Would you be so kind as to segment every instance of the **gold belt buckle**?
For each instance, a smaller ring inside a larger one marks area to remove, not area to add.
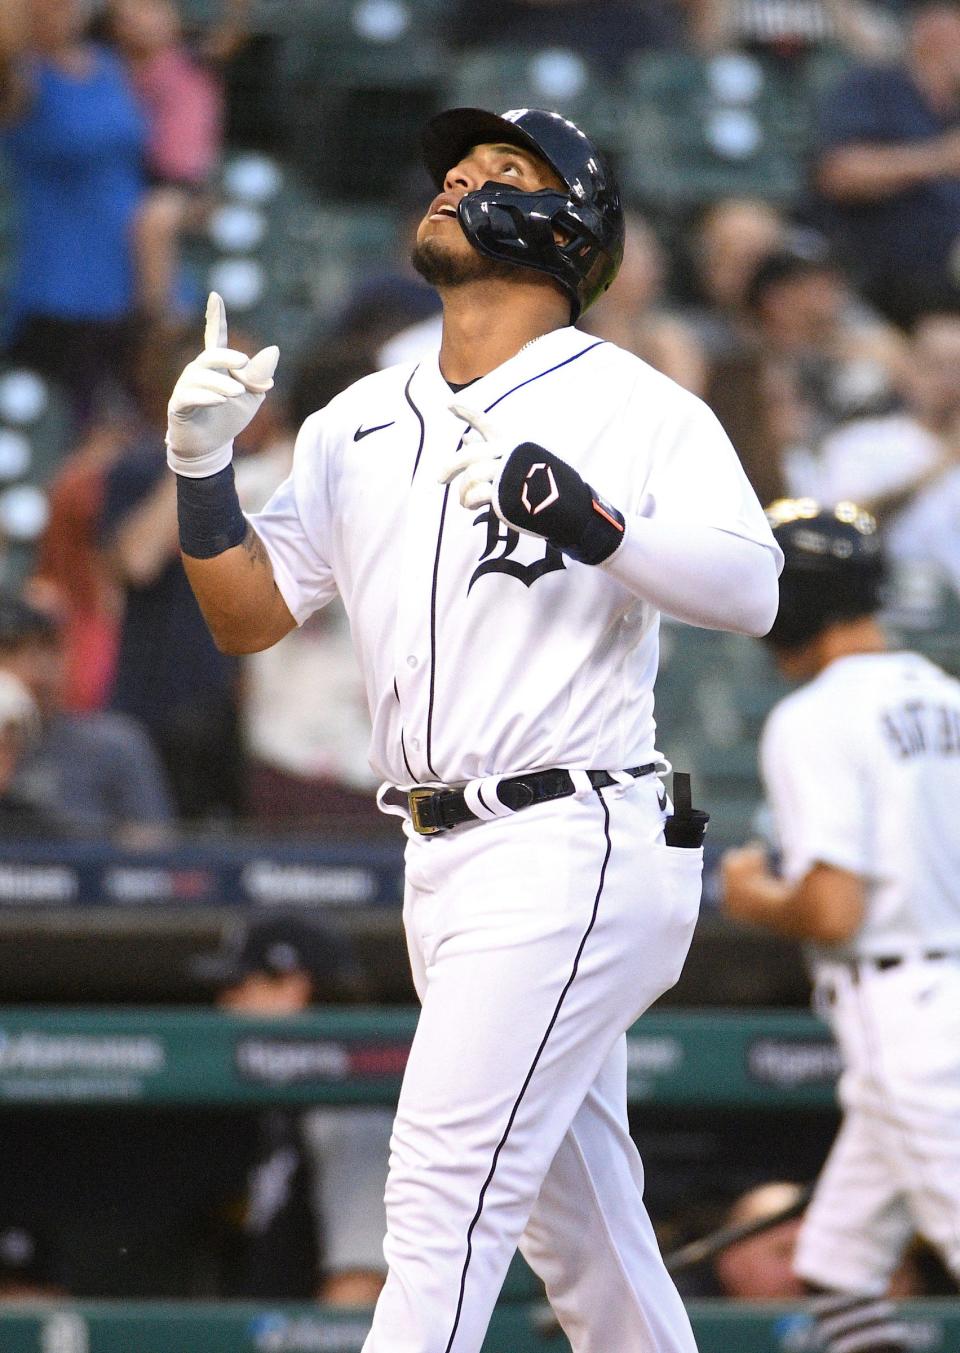
[[[426,825],[422,820],[420,806],[421,802],[432,796],[436,791],[425,787],[418,787],[408,791],[408,804],[411,816],[411,821],[414,829],[418,834],[427,835],[437,834],[443,829],[439,826]]]

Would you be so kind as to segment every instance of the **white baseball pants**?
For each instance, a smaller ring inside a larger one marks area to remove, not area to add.
[[[518,1245],[540,1277],[575,1353],[696,1353],[683,1304],[663,1266],[643,1201],[642,1165],[627,1129],[625,1029],[677,979],[689,946],[699,906],[702,852],[663,846],[655,776],[634,785],[546,803],[500,819],[409,842],[404,916],[413,974],[423,1006],[401,1092],[391,1145],[385,1249],[389,1272],[363,1353],[479,1353],[508,1265]]]
[[[850,966],[834,962],[817,968],[818,1005],[830,1023],[844,1059],[839,1095],[845,1115],[801,1228],[795,1260],[796,1271],[808,1281],[830,1289],[865,1295],[883,1294],[910,1238],[918,1232],[936,1246],[955,1277],[960,1281],[960,960],[909,960],[884,971],[860,964],[855,977]]]

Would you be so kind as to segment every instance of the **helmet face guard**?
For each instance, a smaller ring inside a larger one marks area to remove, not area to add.
[[[491,181],[464,196],[458,207],[459,222],[473,247],[491,259],[533,269],[552,277],[568,295],[571,305],[571,322],[611,284],[622,261],[624,234],[623,212],[616,182],[600,151],[582,131],[560,115],[542,110],[515,110],[499,116],[477,109],[455,109],[441,114],[428,124],[423,139],[425,164],[440,189],[449,170],[477,144],[513,144],[529,151],[547,163],[563,182],[565,191],[549,188],[531,192]]]

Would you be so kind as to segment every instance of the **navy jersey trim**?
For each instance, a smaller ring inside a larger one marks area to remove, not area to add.
[[[400,737],[401,751],[404,763],[409,777],[412,782],[417,779],[411,767],[406,753],[404,731],[403,727],[401,722]],[[399,705],[400,701],[398,686],[396,678],[394,678],[393,687],[396,699]]]
[[[412,399],[410,392],[411,383],[419,368],[417,365],[410,376],[404,388],[404,396],[407,403],[417,418],[420,430],[419,435],[419,441],[411,478],[411,484],[415,477],[424,447],[425,439],[425,422],[421,412]]]
[[[603,811],[605,848],[597,889],[589,922],[581,940],[574,959],[571,972],[559,996],[551,1018],[509,1115],[506,1127],[495,1149],[489,1171],[480,1191],[477,1207],[467,1231],[467,1250],[461,1277],[459,1295],[453,1326],[444,1353],[450,1353],[460,1323],[468,1271],[472,1255],[472,1236],[482,1212],[485,1195],[493,1179],[499,1157],[507,1141],[520,1106],[558,1017],[567,994],[573,984],[586,943],[595,925],[612,847],[610,832],[610,813],[601,791],[596,790]]]
[[[431,591],[430,644],[430,684],[426,739],[426,753],[428,770],[435,779],[440,779],[431,764],[434,702],[436,678],[436,601],[440,553],[450,484],[445,489],[439,527]],[[601,339],[554,365],[521,382],[504,393],[486,407],[485,412],[489,412],[513,393],[577,360],[606,342]],[[423,419],[410,397],[408,381],[405,393],[408,402],[417,414],[421,424],[421,444],[417,457],[418,465],[423,444]],[[456,450],[462,449],[463,441],[462,437]],[[415,463],[414,476],[417,467]]]
[[[601,339],[549,368],[521,382],[500,396],[485,408],[485,412],[489,412],[510,395],[530,384],[553,372],[562,368],[604,344],[606,340]]]
[[[404,764],[411,782],[417,782],[418,778],[414,772],[409,762],[406,751],[404,731],[401,726],[400,738],[401,744],[401,750]]]
[[[447,484],[444,491],[436,547],[431,590],[430,615],[430,652],[431,656],[426,745],[426,760],[428,771],[435,780],[439,778],[432,764],[432,734],[436,679],[436,602],[439,574],[439,566],[446,512],[449,499],[450,485]]]

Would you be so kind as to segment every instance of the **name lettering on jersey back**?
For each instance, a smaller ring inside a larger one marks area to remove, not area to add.
[[[905,760],[921,755],[934,755],[947,756],[960,755],[960,708],[941,704],[932,704],[919,700],[911,700],[881,713],[881,723],[886,740],[898,759]]]
[[[478,566],[473,572],[468,585],[468,594],[479,577],[489,573],[503,573],[516,578],[529,588],[538,579],[551,572],[565,569],[565,563],[561,550],[543,540],[544,555],[528,564],[511,558],[520,542],[520,533],[504,525],[491,506],[474,518],[474,525],[486,525],[486,541]]]

